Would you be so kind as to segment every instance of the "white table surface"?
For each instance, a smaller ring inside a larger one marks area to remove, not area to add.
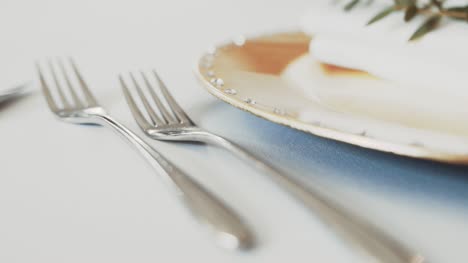
[[[257,249],[242,253],[219,249],[183,209],[144,160],[123,141],[107,129],[66,124],[55,120],[37,89],[33,61],[51,56],[72,55],[76,59],[97,97],[114,116],[140,134],[126,106],[116,78],[117,73],[135,69],[157,68],[176,97],[197,123],[235,141],[309,183],[318,182],[337,200],[423,253],[434,262],[468,262],[468,169],[398,157],[322,139],[259,119],[216,100],[205,92],[197,83],[191,71],[197,56],[209,45],[243,33],[271,32],[278,29],[294,28],[310,0],[278,1],[218,1],[214,0],[192,1],[98,1],[88,0],[74,1],[44,0],[38,1],[4,0],[0,9],[0,84],[4,87],[31,80],[36,91],[29,96],[0,107],[0,262],[306,262],[367,262],[348,250],[309,212],[264,177],[223,151],[198,145],[185,146],[159,142],[152,142],[158,149],[234,207],[255,229],[259,241]]]

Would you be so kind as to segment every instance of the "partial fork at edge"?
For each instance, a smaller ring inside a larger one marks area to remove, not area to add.
[[[170,184],[181,201],[192,213],[197,219],[209,227],[215,234],[220,245],[229,248],[250,248],[253,244],[253,236],[250,230],[237,214],[216,197],[159,153],[152,147],[131,131],[107,114],[105,110],[98,103],[84,81],[74,62],[70,59],[69,64],[75,78],[70,78],[64,63],[60,59],[57,63],[62,77],[56,73],[56,68],[50,60],[48,65],[52,81],[55,85],[58,99],[54,99],[44,74],[39,64],[36,65],[44,96],[51,111],[63,121],[80,124],[89,124],[106,125],[121,135],[135,147],[146,159]],[[72,99],[72,103],[67,99],[66,91],[61,87],[64,82]],[[77,85],[72,84],[74,79]],[[73,86],[79,86],[78,90]],[[80,90],[83,96],[79,95]],[[84,100],[79,97],[84,97]]]
[[[22,95],[23,95],[29,91],[29,86],[28,84],[24,84],[10,89],[4,90],[0,90],[0,103],[13,99]]]
[[[136,77],[130,72],[129,75],[138,96],[147,112],[146,118],[139,108],[122,75],[119,76],[125,97],[132,113],[140,128],[150,137],[157,140],[176,141],[201,142],[215,145],[224,148],[236,155],[242,160],[261,170],[264,174],[268,174],[277,184],[285,189],[310,209],[338,234],[342,236],[351,245],[378,262],[395,263],[418,263],[425,262],[423,257],[413,252],[408,248],[379,229],[346,210],[320,193],[311,189],[292,177],[284,175],[274,168],[240,147],[220,136],[216,135],[197,126],[187,115],[174,99],[156,72],[152,71],[154,81],[150,81],[148,76],[144,72],[140,72],[142,81],[138,81]],[[145,84],[147,92],[152,99],[153,103],[148,100],[139,82]],[[158,86],[163,98],[161,99],[153,87]],[[164,100],[169,108],[164,107]]]

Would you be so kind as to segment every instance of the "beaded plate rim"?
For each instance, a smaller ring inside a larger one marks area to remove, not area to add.
[[[262,39],[283,39],[302,37],[311,39],[303,33],[290,31],[259,35],[249,37],[239,36],[218,45],[210,48],[200,56],[196,63],[194,71],[195,75],[203,87],[211,94],[222,101],[237,108],[272,122],[305,132],[314,135],[366,148],[398,155],[447,163],[468,165],[468,154],[463,154],[446,152],[430,148],[416,142],[408,144],[398,143],[385,141],[381,139],[371,137],[364,131],[357,133],[353,133],[322,126],[322,124],[317,122],[304,122],[287,114],[287,110],[262,104],[259,99],[253,98],[237,92],[236,88],[225,85],[222,76],[217,76],[216,71],[215,62],[218,56],[222,56],[222,52],[217,51],[230,48],[242,48],[247,41]]]

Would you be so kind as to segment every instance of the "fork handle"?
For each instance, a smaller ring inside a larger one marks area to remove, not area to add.
[[[315,212],[318,217],[341,237],[348,241],[348,244],[357,249],[366,256],[379,262],[392,263],[418,263],[427,262],[419,255],[414,253],[408,248],[379,229],[350,212],[318,192],[311,189],[293,177],[284,175],[274,168],[259,159],[239,146],[217,135],[202,131],[197,136],[203,142],[216,145],[225,149],[233,153],[239,158],[272,177],[277,184],[285,189],[304,204],[308,208]]]
[[[121,135],[137,149],[146,159],[164,178],[174,189],[177,195],[182,202],[190,211],[195,218],[213,232],[219,245],[228,248],[237,248],[241,249],[250,248],[253,244],[253,235],[251,231],[239,216],[235,212],[202,186],[168,160],[148,144],[135,134],[110,116],[97,116],[103,123],[111,127]]]

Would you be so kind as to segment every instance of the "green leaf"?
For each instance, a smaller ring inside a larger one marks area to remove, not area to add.
[[[416,4],[416,0],[394,0],[394,5],[397,7],[401,8],[408,7],[408,6]]]
[[[441,16],[437,15],[435,15],[428,18],[413,34],[410,38],[409,41],[412,41],[417,39],[423,36],[433,30],[437,27],[441,19]]]
[[[468,5],[464,6],[456,7],[447,8],[446,10],[449,11],[453,11],[458,12],[456,11],[463,12],[468,11]]]
[[[415,4],[411,5],[405,10],[404,21],[407,22],[411,20],[417,14],[418,10],[418,9]]]
[[[360,0],[352,0],[352,1],[345,5],[344,8],[345,11],[349,11],[355,7],[357,3],[358,5],[359,1]]]
[[[434,6],[438,8],[440,11],[442,8],[442,2],[437,0],[431,0],[430,3]]]
[[[391,6],[384,9],[376,15],[371,19],[368,21],[367,25],[370,25],[380,20],[396,10],[394,6]]]
[[[398,5],[402,7],[406,7],[414,4],[414,0],[400,0],[399,2],[398,0]]]
[[[451,18],[459,20],[464,20],[468,22],[468,5],[464,6],[448,8],[447,7],[446,11],[451,12],[456,12],[465,13],[465,17],[464,18],[456,17],[451,16]]]

